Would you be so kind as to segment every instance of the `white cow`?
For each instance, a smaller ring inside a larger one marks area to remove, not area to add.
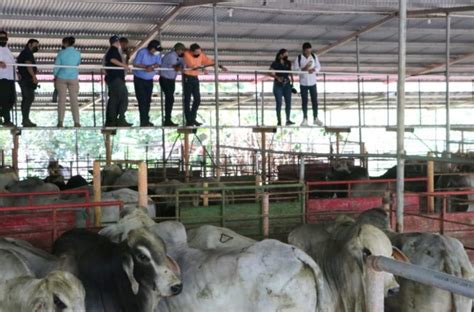
[[[39,279],[32,276],[25,275],[10,279],[0,285],[0,312],[28,312],[37,311],[54,312],[58,311],[65,312],[85,312],[85,292],[81,283],[75,276],[70,273],[62,271],[54,271],[49,273],[46,277]]]
[[[309,224],[303,225],[292,231],[288,238],[288,242],[307,252],[321,268],[331,291],[331,295],[336,306],[336,311],[347,312],[358,312],[365,311],[366,307],[365,299],[367,292],[365,258],[370,255],[392,257],[392,245],[388,237],[379,229],[369,224],[359,224],[352,222],[337,222],[325,225]],[[385,292],[398,287],[393,274],[384,273],[385,281]]]
[[[227,237],[222,242],[216,228],[212,228],[210,235],[206,236],[203,232],[205,228],[194,233],[190,243],[201,249],[189,247],[185,228],[181,223],[169,221],[149,226],[150,221],[146,221],[146,214],[134,212],[127,222],[122,222],[105,229],[100,233],[116,239],[122,236],[119,231],[130,231],[133,227],[146,225],[165,241],[169,253],[179,264],[182,274],[183,290],[181,294],[172,298],[167,298],[160,303],[158,311],[316,311],[334,311],[331,299],[328,295],[328,288],[318,266],[308,255],[296,248],[275,240],[266,240],[259,242],[252,242],[229,230],[224,229],[225,234],[233,237],[237,243],[235,248],[225,246]]]

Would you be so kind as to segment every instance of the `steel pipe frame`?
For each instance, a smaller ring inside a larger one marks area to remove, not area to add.
[[[406,67],[406,39],[407,17],[407,0],[399,0],[399,57],[398,76],[397,95],[398,99],[397,108],[397,170],[396,193],[396,228],[397,232],[403,232],[404,218],[403,220],[404,208],[404,180],[405,158],[404,140],[405,130],[405,89]]]
[[[213,7],[213,22],[214,44],[214,65],[215,87],[215,98],[216,112],[215,110],[216,118],[216,127],[215,125],[216,131],[216,159],[217,179],[220,180],[220,172],[221,174],[220,166],[221,162],[220,161],[220,134],[219,127],[220,123],[219,108],[219,66],[218,45],[217,22],[216,2],[214,3],[212,9]]]

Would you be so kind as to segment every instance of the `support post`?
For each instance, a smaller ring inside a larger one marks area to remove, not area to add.
[[[360,77],[358,74],[357,78],[358,98],[357,97],[358,105],[358,116],[359,136],[359,147],[362,143],[362,122],[361,101],[361,92]],[[360,71],[360,53],[359,40],[359,36],[357,36],[356,39],[356,52],[357,72],[359,75]],[[337,143],[337,154],[339,154],[339,143]],[[338,138],[336,142],[339,142]]]
[[[261,150],[262,164],[261,168],[262,168],[261,172],[263,180],[264,181],[266,181],[267,178],[266,173],[266,166],[267,162],[266,151],[266,134],[267,133],[263,132],[261,134]]]
[[[183,158],[185,177],[185,181],[188,182],[189,182],[190,178],[189,161],[189,147],[190,149],[189,142],[189,133],[184,133],[184,141]]]
[[[19,164],[18,160],[19,148],[19,136],[21,135],[21,131],[20,131],[16,129],[12,129],[11,132],[12,137],[13,141],[12,156],[12,166],[15,172],[19,175]]]
[[[3,149],[0,150],[1,154],[1,166],[4,167],[5,165],[5,153]]]
[[[255,200],[257,201],[259,197],[259,187],[261,186],[262,182],[262,176],[258,174],[255,177],[255,187],[256,185]]]
[[[261,202],[262,208],[262,233],[264,238],[268,238],[269,236],[269,193],[266,192],[262,194],[262,204]]]
[[[207,154],[206,147],[203,146],[202,149],[202,154],[203,170],[203,176],[204,178],[207,177]]]
[[[433,193],[434,191],[434,161],[432,160],[428,160],[427,163],[427,192],[429,193]],[[428,196],[427,199],[427,209],[428,213],[434,213],[434,206],[435,208],[434,201],[434,197],[432,196]],[[427,156],[430,157],[434,157],[433,153],[429,152]]]
[[[104,139],[106,151],[106,166],[111,165],[112,161],[112,149],[111,136],[116,134],[116,130],[102,130],[102,134],[104,135]]]
[[[305,181],[305,165],[304,156],[300,155],[299,158],[299,183],[303,184]]]
[[[208,205],[209,207],[209,198],[208,193],[209,195],[208,188],[208,182],[204,182],[203,185],[204,190],[203,193],[203,206],[207,207]]]
[[[101,200],[101,180],[100,165],[100,161],[96,160],[95,160],[93,164],[93,182],[94,198],[94,202],[100,202]],[[102,226],[101,225],[101,218],[102,214],[101,207],[95,207],[94,210],[94,223],[96,227]]]
[[[214,43],[214,60],[215,88],[216,120],[216,162],[215,160],[216,167],[217,179],[219,182],[221,173],[220,166],[221,166],[220,159],[220,131],[219,127],[220,125],[219,102],[219,66],[218,45],[217,22],[216,2],[213,6],[213,21]]]
[[[147,170],[147,166],[146,162],[140,162],[138,169],[138,206],[140,207],[147,208],[148,204],[148,185]]]
[[[450,61],[451,63],[450,56],[450,44],[451,22],[451,17],[448,12],[446,15],[446,152],[448,157],[450,157],[450,100]],[[449,163],[448,166],[449,168]]]
[[[405,154],[404,145],[405,123],[405,89],[406,67],[406,38],[407,16],[407,0],[399,0],[399,55],[398,74],[397,95],[398,99],[397,108],[397,170],[396,193],[396,232],[403,232],[404,202],[404,184]]]

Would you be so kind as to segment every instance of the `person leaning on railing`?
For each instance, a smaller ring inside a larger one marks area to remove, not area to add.
[[[74,123],[74,127],[80,127],[79,107],[78,102],[79,82],[78,78],[79,74],[79,70],[76,68],[61,68],[55,67],[53,71],[55,82],[55,87],[58,93],[58,122],[57,127],[59,128],[63,127],[63,123],[65,114],[67,92],[69,92],[70,104]],[[59,51],[55,61],[55,65],[79,66],[81,62],[81,53],[74,48],[75,41],[75,37],[65,37],[62,41],[62,50]]]
[[[4,31],[0,31],[0,110],[1,116],[3,119],[3,127],[16,127],[11,121],[11,117],[10,113],[14,105],[16,99],[15,80],[15,72],[12,66],[6,64],[14,64],[15,60],[10,50],[7,46],[8,38],[8,34]]]

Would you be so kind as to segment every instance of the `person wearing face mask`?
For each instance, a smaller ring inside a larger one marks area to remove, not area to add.
[[[21,89],[22,97],[21,107],[22,115],[22,125],[25,127],[36,127],[36,124],[31,121],[29,117],[32,104],[35,98],[35,91],[38,86],[37,72],[37,68],[33,66],[26,67],[20,66],[18,68],[19,84]],[[17,61],[18,64],[36,64],[36,61],[34,55],[39,49],[39,41],[35,39],[30,39],[25,47],[18,56]]]
[[[127,127],[131,125],[125,121],[125,116],[118,118],[121,112],[125,113],[126,107],[128,107],[128,92],[125,81],[125,73],[129,70],[128,66],[123,60],[119,50],[120,47],[119,36],[113,36],[109,39],[110,47],[105,56],[105,67],[115,67],[118,69],[106,69],[106,81],[109,93],[109,98],[106,109],[106,116],[105,127]]]
[[[186,68],[183,75],[183,83],[184,109],[186,120],[186,126],[201,126],[202,124],[196,121],[197,113],[200,103],[200,89],[198,76],[201,69],[205,75],[207,72],[206,67],[214,66],[214,61],[205,55],[202,51],[200,46],[196,43],[191,45],[189,51],[184,52],[184,61]],[[191,94],[193,98],[193,103],[191,109],[190,108]],[[219,66],[224,71],[228,70],[223,66]]]
[[[16,99],[15,78],[15,72],[13,66],[8,64],[14,64],[15,60],[10,50],[7,46],[8,38],[8,34],[4,31],[0,31],[0,100],[0,112],[3,119],[3,127],[16,127],[11,121],[11,117],[10,112],[14,105]]]
[[[162,62],[162,68],[167,69],[175,69],[173,70],[167,70],[161,71],[159,80],[161,89],[163,91],[165,98],[165,116],[163,126],[168,127],[177,127],[177,124],[173,123],[172,118],[172,111],[174,103],[174,96],[177,73],[181,71],[184,67],[183,57],[185,50],[185,46],[181,43],[176,43],[173,50],[169,52],[163,57]]]
[[[155,125],[150,122],[149,112],[151,104],[153,88],[153,79],[157,72],[156,69],[160,67],[161,63],[161,53],[162,49],[159,40],[153,40],[149,42],[148,47],[138,50],[133,65],[135,68],[139,68],[142,70],[133,70],[134,78],[134,84],[136,97],[138,102],[140,118],[140,127],[152,127]]]
[[[291,102],[293,79],[293,75],[289,73],[281,72],[271,72],[269,75],[274,78],[273,91],[276,103],[276,109],[278,126],[281,126],[281,116],[282,98],[284,98],[285,102],[286,124],[287,126],[294,125],[290,118],[291,112]],[[291,63],[288,59],[288,51],[285,49],[281,49],[277,54],[274,61],[269,68],[278,71],[291,71]]]
[[[70,104],[74,122],[74,127],[80,127],[78,98],[79,86],[79,79],[78,81],[79,71],[77,68],[60,68],[54,67],[53,74],[55,78],[55,85],[58,95],[58,123],[57,127],[63,127],[63,122],[65,114],[66,100],[67,94],[69,91]],[[81,62],[81,53],[74,48],[75,41],[75,37],[65,37],[62,42],[62,49],[59,51],[55,61],[55,65],[79,66]]]

